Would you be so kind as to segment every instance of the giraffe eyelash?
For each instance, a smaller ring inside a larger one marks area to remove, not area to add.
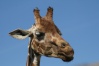
[[[45,33],[41,32],[36,32],[35,35],[36,33],[36,37],[39,41],[44,39]]]

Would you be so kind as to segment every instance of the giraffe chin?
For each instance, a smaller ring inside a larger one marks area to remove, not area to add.
[[[69,62],[73,60],[75,58],[73,57],[66,57],[62,59],[64,62]]]
[[[63,60],[65,62],[69,62],[73,60],[75,58],[72,56],[66,55],[68,56],[61,54],[63,55],[59,55],[59,58]]]

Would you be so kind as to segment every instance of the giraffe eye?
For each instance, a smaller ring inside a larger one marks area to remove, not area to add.
[[[62,43],[61,46],[63,48],[67,45],[64,43]]]
[[[44,39],[45,33],[41,32],[37,32],[35,33],[37,38],[39,41]]]

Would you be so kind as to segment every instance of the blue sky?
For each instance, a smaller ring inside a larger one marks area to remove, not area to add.
[[[27,57],[27,50],[28,42],[29,44],[28,38],[24,40],[18,40],[11,37],[7,34],[11,31],[18,28],[27,29],[31,27],[31,26],[34,22],[34,16],[32,12],[35,7],[38,7],[42,16],[45,16],[47,8],[51,5],[54,9],[54,14],[53,19],[55,23],[59,28],[61,31],[63,35],[62,35],[65,40],[67,40],[74,49],[75,52],[74,59],[72,62],[68,63],[64,62],[59,59],[53,58],[44,57],[44,55],[41,59],[41,66],[67,66],[74,66],[78,64],[89,63],[99,62],[99,0],[0,0],[0,37],[0,66],[25,66]]]

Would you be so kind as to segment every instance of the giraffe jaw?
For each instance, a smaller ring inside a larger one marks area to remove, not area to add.
[[[63,54],[58,54],[58,57],[64,61],[65,62],[69,62],[73,60],[74,59],[73,55],[69,55]]]
[[[69,62],[73,60],[75,58],[73,57],[66,57],[62,59],[64,62]]]

